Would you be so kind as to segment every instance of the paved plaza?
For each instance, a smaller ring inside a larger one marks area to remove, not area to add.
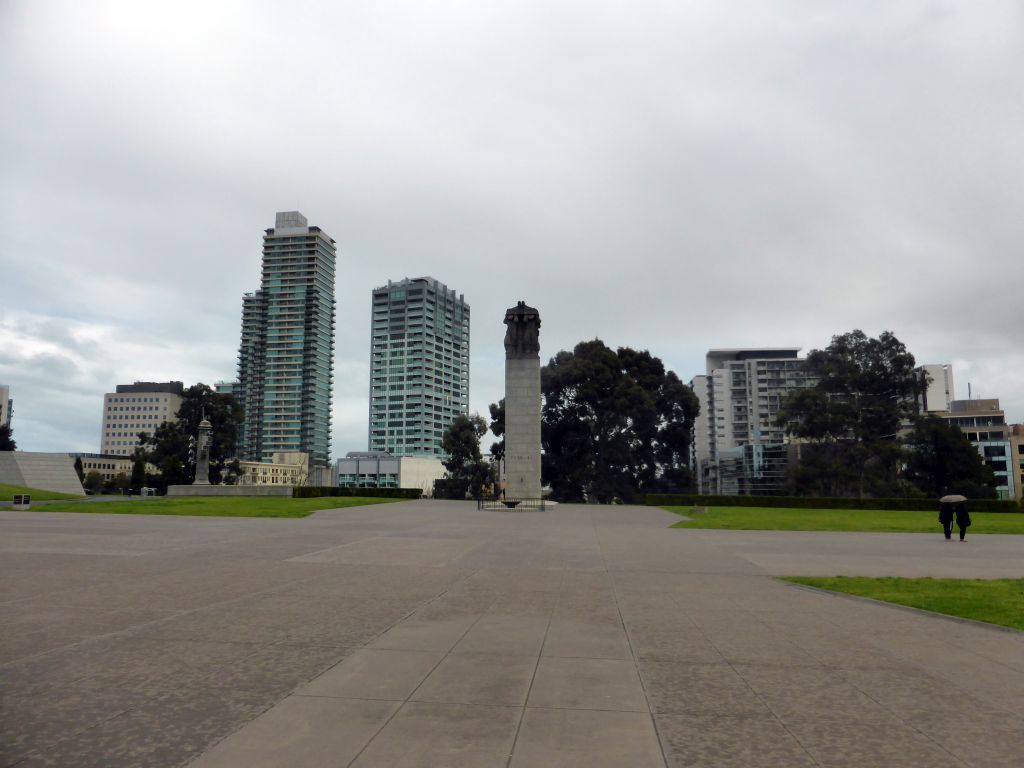
[[[963,546],[937,535],[743,532],[666,529],[678,517],[652,508],[562,506],[547,512],[478,511],[473,504],[423,501],[321,512],[302,520],[122,516],[0,511],[0,766],[334,767],[511,768],[896,766],[997,768],[1024,765],[1024,635],[777,582],[773,574],[1024,577],[1024,538],[972,535]]]

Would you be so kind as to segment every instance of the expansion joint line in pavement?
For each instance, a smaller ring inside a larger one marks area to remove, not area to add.
[[[548,634],[553,617],[561,598],[564,587],[566,570],[562,570],[562,579],[559,585],[558,597],[549,611],[542,641],[531,677],[515,729],[513,740],[506,763],[506,768],[509,767],[513,758],[520,733],[526,710],[542,657]]]
[[[623,618],[620,603],[617,583],[613,573],[609,569],[594,519],[593,513],[590,513],[591,526],[596,545],[602,564],[611,584],[616,613],[626,639],[632,661],[643,692],[648,711],[648,715],[658,744],[658,748],[664,764],[668,767],[668,761],[664,743],[658,728],[646,683],[640,673],[639,660],[630,634]]]
[[[365,751],[411,699],[430,676],[451,654],[454,649],[487,613],[497,599],[496,597],[451,645],[451,646],[431,668],[420,682],[405,698],[386,719],[363,746],[346,765],[346,768],[353,765]],[[406,617],[397,621],[376,637],[380,637],[390,629],[396,626],[417,611],[428,606],[448,593],[451,587],[441,593],[409,613]],[[470,578],[473,574],[465,578]]]
[[[407,619],[420,610],[426,607],[445,596],[452,589],[451,585],[435,595],[413,608],[390,624],[383,628],[378,634],[371,638],[360,647],[365,647],[399,624]],[[215,742],[208,744],[200,755],[204,754],[215,747],[218,744],[249,725],[250,723],[275,707],[283,700],[294,693],[300,686],[309,681],[305,681],[299,683],[294,690],[288,692],[280,699],[271,703],[263,710],[252,716],[249,720],[242,724],[234,731],[226,734]],[[298,579],[288,582],[289,585],[318,580],[320,575],[314,577]],[[319,672],[317,676],[325,674],[332,669],[345,660],[346,656],[339,660],[329,667]],[[213,605],[221,605],[236,600],[241,600],[248,596],[243,596],[238,598],[233,598]],[[475,571],[462,579],[454,583],[458,584],[474,575],[479,571]],[[263,594],[281,587],[273,587],[255,594]],[[210,606],[204,606],[203,608],[193,610],[202,610]],[[198,759],[198,755],[189,761]],[[394,715],[388,718],[388,723]],[[374,737],[379,733],[380,729],[374,735]],[[251,653],[256,653],[259,651],[255,650]],[[431,670],[436,669],[436,665]],[[467,631],[472,628],[472,625]]]

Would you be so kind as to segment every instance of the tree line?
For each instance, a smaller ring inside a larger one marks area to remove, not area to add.
[[[874,339],[856,330],[835,336],[826,348],[809,352],[805,365],[815,385],[792,392],[782,403],[776,422],[799,444],[799,461],[790,466],[781,492],[789,495],[917,498],[959,493],[976,498],[995,498],[994,473],[960,429],[940,417],[919,413],[919,400],[928,382],[917,369],[914,357],[890,331]],[[689,455],[700,402],[690,388],[651,353],[624,347],[613,350],[596,338],[557,354],[541,369],[542,477],[554,500],[571,502],[641,502],[649,492],[691,492],[696,489]],[[500,461],[504,452],[505,400],[489,405],[490,424],[477,414],[457,418],[445,433],[443,446],[451,458],[445,462],[455,495],[493,493],[497,485],[493,468],[482,459],[479,444],[488,427],[497,440],[491,447],[491,455]]]

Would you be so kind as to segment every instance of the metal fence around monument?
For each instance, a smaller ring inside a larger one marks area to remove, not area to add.
[[[506,511],[547,510],[544,498],[524,499],[489,499],[477,498],[477,510],[499,510]]]

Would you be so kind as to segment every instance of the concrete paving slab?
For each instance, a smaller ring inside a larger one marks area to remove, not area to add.
[[[542,657],[538,666],[536,678],[530,692],[528,706],[532,707],[647,712],[648,706],[634,662],[609,659],[593,659]]]
[[[543,649],[543,656],[588,658],[601,659],[631,659],[632,655],[628,640],[624,630],[620,624],[583,622],[562,618],[553,618],[548,629]]]
[[[227,738],[191,764],[197,768],[283,768],[297,765],[306,768],[324,768],[348,765],[371,740],[400,706],[397,702],[291,696],[253,721],[249,726]]]
[[[665,765],[650,716],[644,713],[605,711],[542,709],[527,708],[509,768],[643,768],[661,768]]]
[[[411,701],[508,706],[524,706],[537,663],[536,656],[509,656],[490,654],[452,654],[445,657],[410,697]]]
[[[509,707],[409,702],[400,710],[351,765],[355,768],[390,766],[394,768],[501,768],[507,765],[521,711],[518,707]]]
[[[356,651],[339,664],[296,691],[296,695],[405,701],[437,665],[444,654],[438,651],[407,651],[363,648]]]
[[[781,768],[816,768],[820,766],[779,720],[770,715],[745,716],[697,715],[660,715],[655,718],[669,768]],[[883,763],[864,763],[863,765],[887,765]],[[894,766],[901,763],[889,763]]]

